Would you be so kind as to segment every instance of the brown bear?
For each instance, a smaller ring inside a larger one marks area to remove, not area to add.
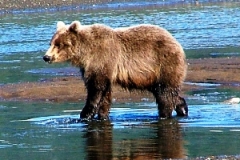
[[[99,119],[108,119],[112,99],[111,94],[113,84],[117,84],[131,91],[133,89],[146,90],[152,93],[156,99],[158,105],[159,115],[160,118],[167,118],[172,117],[172,112],[175,108],[178,116],[186,116],[188,111],[187,105],[184,99],[178,95],[182,84],[185,78],[187,67],[185,55],[182,47],[174,37],[166,30],[157,26],[144,24],[130,27],[120,28],[114,29],[102,24],[85,25],[81,25],[79,21],[73,21],[70,25],[66,25],[62,22],[57,22],[57,30],[51,40],[50,47],[43,58],[47,63],[69,61],[75,66],[80,68],[87,91],[87,97],[85,105],[80,115],[80,119],[92,119],[97,112]]]

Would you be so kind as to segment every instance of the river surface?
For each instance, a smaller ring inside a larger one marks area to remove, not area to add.
[[[232,89],[217,89],[218,84],[197,84],[205,86],[203,90],[192,92],[187,100],[190,112],[187,118],[174,118],[170,120],[158,120],[156,103],[145,100],[141,103],[130,103],[114,104],[110,114],[110,121],[102,122],[95,121],[89,122],[82,122],[78,119],[80,110],[84,104],[82,103],[18,102],[0,101],[0,159],[79,159],[149,159],[172,158],[192,158],[206,156],[233,156],[240,158],[240,104],[231,105],[222,102],[232,97],[240,97],[240,93]],[[72,67],[68,64],[59,64],[49,65],[43,62],[42,57],[49,46],[50,39],[55,31],[57,21],[63,21],[70,24],[73,20],[80,20],[82,24],[103,23],[115,28],[129,26],[142,23],[149,23],[161,26],[170,31],[184,47],[187,58],[201,58],[218,57],[239,56],[240,26],[240,3],[236,1],[199,1],[199,4],[194,1],[183,1],[172,0],[168,1],[135,1],[120,3],[116,1],[100,5],[78,6],[67,7],[58,9],[54,8],[49,10],[39,9],[16,10],[9,13],[0,13],[0,85],[15,83],[35,81],[58,76],[71,76],[72,73],[65,73],[64,69]]]

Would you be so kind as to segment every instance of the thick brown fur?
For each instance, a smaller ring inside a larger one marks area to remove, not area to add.
[[[49,63],[69,61],[75,66],[80,67],[87,90],[87,98],[86,103],[81,113],[81,118],[92,119],[97,112],[99,120],[108,118],[111,102],[111,98],[112,84],[116,83],[129,90],[135,89],[146,90],[152,92],[156,99],[158,106],[160,118],[167,118],[172,116],[172,111],[175,109],[178,115],[185,115],[182,109],[188,108],[183,98],[179,97],[179,92],[182,84],[185,78],[187,68],[185,54],[181,46],[173,36],[166,30],[154,25],[141,25],[130,27],[113,29],[107,26],[101,24],[85,25],[81,25],[79,21],[74,21],[71,25],[67,26],[62,22],[58,22],[57,26],[57,30],[51,41],[51,45],[43,59]],[[186,105],[176,109],[176,106],[183,104],[183,100]]]

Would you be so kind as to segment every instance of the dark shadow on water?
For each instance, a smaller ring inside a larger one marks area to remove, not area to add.
[[[111,159],[113,158],[112,151],[113,150],[112,145],[112,133],[113,125],[108,121],[101,122],[93,121],[88,123],[87,129],[86,133],[83,138],[86,138],[86,143],[87,159],[92,160],[97,160],[95,159],[102,160],[106,160]]]
[[[158,119],[158,113],[156,108],[151,104],[132,105],[121,106],[112,109],[110,113],[110,121],[99,121],[95,120],[89,121],[83,121],[79,119],[79,114],[75,114],[75,111],[67,115],[63,115],[40,117],[24,120],[32,122],[33,126],[42,129],[51,133],[57,133],[61,136],[61,141],[65,140],[68,145],[66,148],[74,144],[78,144],[79,148],[74,147],[74,152],[78,152],[82,153],[83,159],[98,159],[102,160],[115,159],[171,159],[191,158],[200,156],[219,155],[235,155],[239,153],[238,149],[240,144],[236,141],[228,141],[233,137],[239,137],[239,114],[240,108],[239,104],[235,105],[230,105],[223,103],[209,102],[213,99],[208,99],[208,104],[196,105],[189,105],[190,112],[188,117],[180,118],[175,116],[171,119]],[[57,136],[53,134],[53,137]]]
[[[42,137],[42,133],[47,133],[47,137],[44,136],[38,143],[40,144],[44,141],[53,148],[64,147],[65,154],[69,148],[74,153],[71,157],[79,156],[83,159],[98,159],[102,160],[115,159],[170,159],[192,158],[200,156],[219,155],[235,155],[239,154],[239,149],[240,143],[237,141],[228,141],[233,137],[239,137],[239,129],[240,123],[239,114],[240,108],[239,104],[235,105],[230,105],[222,103],[213,103],[211,104],[193,105],[189,105],[190,113],[188,117],[181,118],[177,117],[170,119],[158,119],[157,109],[152,104],[147,105],[133,105],[119,106],[119,108],[112,108],[110,115],[110,121],[99,121],[95,120],[89,121],[80,121],[78,111],[76,115],[75,110],[69,110],[68,114],[52,116],[40,117],[17,121],[11,121],[10,125],[16,126],[16,123],[24,129],[24,133],[32,133],[34,127],[34,137],[38,136]],[[48,136],[51,139],[57,139],[53,142],[48,142]],[[27,126],[31,121],[31,127]],[[32,139],[27,136],[26,140]],[[36,143],[35,137],[33,142]]]
[[[113,126],[110,121],[101,122],[93,121],[88,123],[86,133],[83,138],[86,138],[86,144],[87,158],[85,159],[93,160],[97,159],[101,160],[120,159],[157,159],[182,158],[186,158],[186,153],[184,147],[181,131],[181,128],[176,119],[170,119],[168,120],[160,120],[156,122],[143,126],[139,126],[128,129],[124,131],[124,129],[118,130],[113,130]]]

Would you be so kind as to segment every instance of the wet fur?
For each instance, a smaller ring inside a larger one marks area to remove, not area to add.
[[[85,85],[87,89],[87,96],[86,103],[80,115],[81,118],[92,119],[97,112],[99,119],[107,119],[111,104],[111,98],[112,84],[116,83],[125,88],[130,90],[134,89],[147,90],[154,94],[159,111],[159,116],[163,118],[170,118],[174,109],[175,109],[178,115],[184,115],[181,109],[187,109],[187,103],[179,95],[180,88],[185,78],[187,68],[184,51],[181,46],[169,32],[162,28],[152,25],[140,25],[132,27],[113,29],[107,26],[101,24],[97,24],[86,26],[75,20],[69,27],[60,22],[58,23],[57,30],[51,41],[51,46],[47,52],[46,55],[51,57],[51,62],[58,62],[69,61],[75,66],[80,67]],[[184,102],[185,105],[175,108]]]

